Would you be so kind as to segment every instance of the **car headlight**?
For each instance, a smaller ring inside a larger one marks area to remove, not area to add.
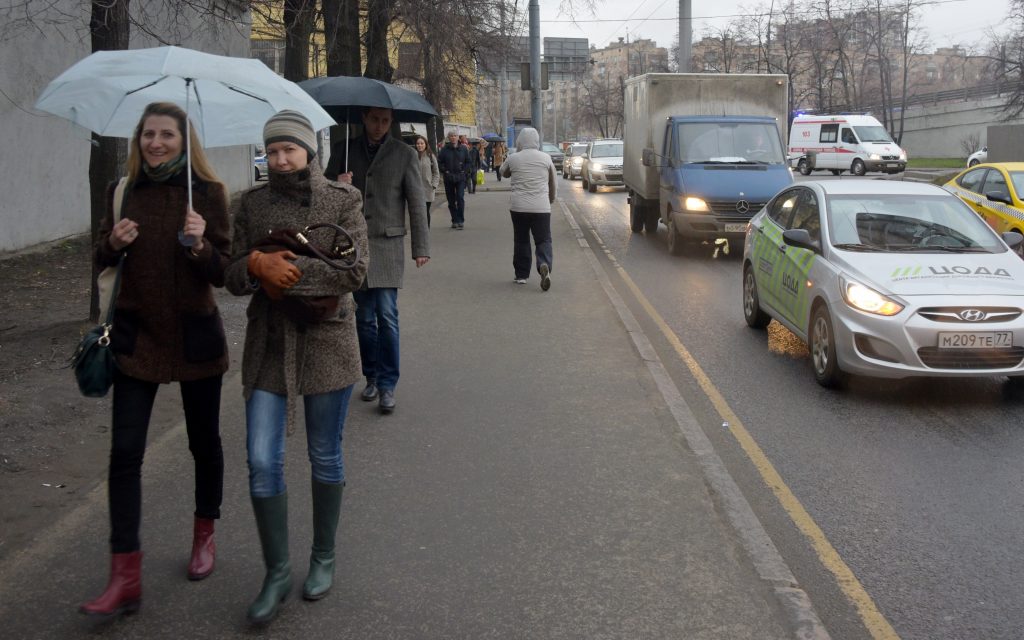
[[[907,161],[907,155],[905,150],[901,150],[899,155],[899,159],[903,161]]]
[[[881,156],[878,154],[870,154],[869,159],[877,161],[877,160],[881,160]]]
[[[572,159],[572,164],[575,166],[581,166],[583,161],[581,157],[577,157]]]
[[[683,201],[683,209],[692,212],[708,212],[709,208],[707,204],[702,198],[692,197],[685,197]]]
[[[865,285],[841,277],[841,287],[843,298],[848,305],[858,310],[882,316],[893,316],[901,312],[905,306]]]
[[[600,171],[604,169],[604,166],[600,163],[595,162],[591,164],[591,169],[596,171]]]

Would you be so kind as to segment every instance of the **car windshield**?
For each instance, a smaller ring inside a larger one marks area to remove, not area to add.
[[[952,195],[921,196],[915,195],[871,194],[867,195],[835,195],[827,197],[830,238],[833,246],[840,249],[855,251],[910,252],[934,253],[945,252],[982,253],[1001,253],[1006,249],[985,222],[960,200]]]
[[[1024,192],[1024,172],[1018,171],[1011,171],[1009,173],[1013,186],[1014,191],[1018,198],[1019,199]]]
[[[729,123],[678,123],[677,137],[679,156],[683,162],[689,163],[770,164],[783,164],[785,159],[775,123]]]
[[[884,127],[878,126],[855,126],[853,128],[861,142],[893,143],[893,141]]]
[[[542,151],[549,153],[561,153],[561,149],[555,145],[551,143],[542,143]]]
[[[569,150],[568,155],[572,156],[576,156],[580,155],[586,151],[586,146],[588,146],[584,144],[582,145],[572,145]]]
[[[623,154],[623,142],[617,142],[615,143],[608,143],[596,144],[593,146],[592,157],[594,158],[609,157],[621,157]]]

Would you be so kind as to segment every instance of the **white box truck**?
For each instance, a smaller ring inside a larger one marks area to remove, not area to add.
[[[624,182],[627,189],[632,232],[656,232],[659,220],[667,226],[669,251],[680,254],[687,245],[720,238],[742,241],[747,222],[771,197],[793,181],[784,146],[788,112],[788,76],[772,74],[646,74],[625,80],[624,99]]]

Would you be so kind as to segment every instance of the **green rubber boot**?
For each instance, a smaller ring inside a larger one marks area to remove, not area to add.
[[[260,593],[247,612],[249,621],[256,624],[268,622],[274,618],[280,604],[289,596],[291,585],[287,522],[287,493],[267,498],[251,497],[252,503],[262,549],[266,573]]]
[[[319,600],[327,594],[332,585],[335,562],[335,538],[339,518],[344,484],[324,484],[313,479],[312,487],[313,523],[314,535],[308,575],[303,587],[303,598],[307,600]]]

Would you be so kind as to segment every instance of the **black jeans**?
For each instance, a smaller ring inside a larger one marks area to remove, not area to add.
[[[447,201],[451,216],[452,224],[465,223],[465,204],[464,195],[465,181],[455,182],[446,180],[444,183]]]
[[[535,246],[538,270],[541,264],[547,264],[550,270],[554,268],[552,262],[553,256],[550,223],[551,213],[524,213],[512,211],[511,215],[514,233],[514,244],[513,265],[516,279],[525,279],[529,277],[531,269],[531,232]]]
[[[127,553],[140,549],[139,532],[141,517],[141,470],[146,444],[146,438],[153,405],[159,384],[116,373],[113,387],[112,434],[108,492],[111,526],[110,544],[112,553]],[[179,382],[186,423],[187,434],[195,468],[195,517],[219,519],[223,488],[223,456],[219,428],[219,417],[222,376],[218,375],[210,378]]]

